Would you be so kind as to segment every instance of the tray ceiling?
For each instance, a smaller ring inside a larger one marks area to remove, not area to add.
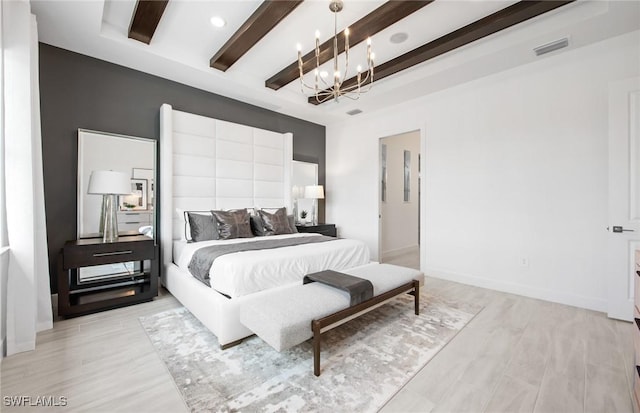
[[[409,60],[400,66],[407,68],[375,82],[371,91],[356,101],[342,99],[338,104],[331,102],[312,106],[300,89],[299,79],[278,85],[277,91],[265,85],[296,60],[296,42],[303,46],[303,54],[313,49],[315,29],[319,30],[321,43],[332,38],[334,20],[327,1],[310,0],[267,3],[260,1],[197,1],[169,0],[164,9],[133,0],[55,1],[31,1],[39,26],[39,35],[42,42],[129,67],[269,109],[322,124],[337,122],[348,117],[347,112],[357,109],[370,112],[483,76],[632,31],[640,29],[640,2],[578,1],[545,10],[512,26],[459,45],[426,60]],[[395,16],[396,21],[362,25],[378,32],[371,34],[377,68],[427,45],[497,12],[524,7],[514,0],[470,1],[437,0],[432,2],[413,2],[406,16]],[[394,6],[383,1],[345,0],[344,10],[338,14],[338,31],[352,25],[380,8]],[[569,36],[569,48],[536,58],[533,48]],[[365,46],[364,41],[350,48],[350,67],[365,63]],[[146,10],[147,21],[142,20],[142,26],[132,26],[137,10]],[[216,28],[209,21],[215,15],[227,21],[224,27]],[[407,40],[401,43],[392,42],[391,37],[406,32]],[[395,18],[389,8],[378,19]],[[130,28],[135,29],[134,38],[130,38]],[[211,67],[218,59],[220,68]]]

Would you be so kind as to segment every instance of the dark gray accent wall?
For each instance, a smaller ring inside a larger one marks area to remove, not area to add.
[[[77,147],[77,129],[82,128],[120,134],[159,139],[159,108],[164,102],[172,105],[174,109],[278,132],[292,132],[294,159],[319,163],[319,183],[325,185],[325,127],[234,100],[141,72],[41,43],[39,49],[41,115],[45,202],[52,292],[57,292],[57,256],[65,241],[76,239]],[[324,203],[320,202],[319,221],[324,221]],[[158,182],[158,191],[162,192],[162,182]]]

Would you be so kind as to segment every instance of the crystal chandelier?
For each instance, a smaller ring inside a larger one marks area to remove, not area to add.
[[[333,62],[333,80],[331,84],[326,80],[328,73],[320,70],[320,34],[316,30],[315,43],[315,54],[314,85],[310,86],[304,80],[303,63],[300,44],[297,45],[298,53],[298,67],[302,93],[305,93],[305,88],[313,91],[313,95],[318,103],[322,103],[332,99],[338,102],[342,96],[355,100],[359,98],[360,94],[369,91],[373,82],[374,66],[374,53],[371,52],[371,37],[367,38],[367,46],[366,53],[367,69],[363,72],[362,67],[358,64],[356,78],[354,79],[355,83],[349,82],[343,87],[345,80],[348,79],[349,59],[349,28],[345,28],[344,33],[344,70],[340,72],[338,57],[339,53],[338,48],[337,15],[343,8],[343,4],[342,0],[332,0],[329,7],[334,14]]]

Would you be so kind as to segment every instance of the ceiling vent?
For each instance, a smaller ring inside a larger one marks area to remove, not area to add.
[[[569,38],[563,38],[558,40],[557,40],[547,44],[537,47],[533,49],[536,55],[539,56],[557,50],[567,47],[569,44]]]
[[[346,112],[348,115],[352,116],[362,113],[363,111],[359,109],[356,109]]]

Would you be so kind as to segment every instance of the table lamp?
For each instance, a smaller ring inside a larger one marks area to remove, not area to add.
[[[100,229],[103,236],[103,243],[114,242],[118,240],[117,213],[117,195],[131,194],[131,183],[129,174],[123,172],[111,171],[92,171],[89,182],[88,190],[88,194],[99,194],[103,195],[102,210]]]
[[[312,185],[310,186],[305,186],[304,198],[309,199],[313,199],[312,210],[312,225],[318,225],[317,206],[317,199],[324,199],[324,189],[322,185]]]

